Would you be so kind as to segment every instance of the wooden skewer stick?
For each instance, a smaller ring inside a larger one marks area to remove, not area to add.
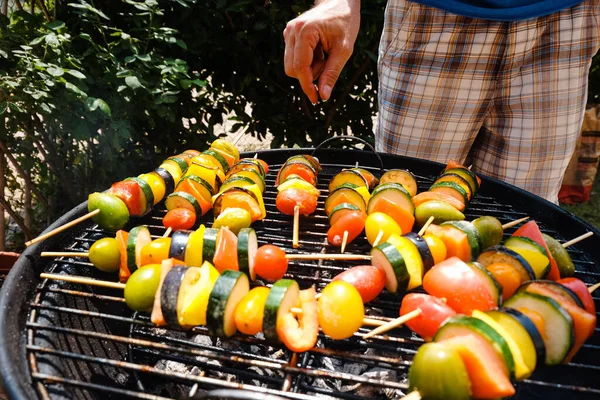
[[[531,217],[527,216],[520,219],[515,220],[502,225],[503,230],[513,227],[529,219]]]
[[[172,231],[172,228],[170,227],[168,227],[164,234],[163,233],[162,238],[168,238]]]
[[[244,135],[245,133],[243,129],[234,140],[233,143],[232,141],[233,146],[237,146],[238,143]]]
[[[97,209],[84,215],[49,232],[33,239],[25,243],[27,247],[48,238],[84,221],[100,213],[100,209]]]
[[[421,236],[424,234],[429,226],[434,221],[434,217],[432,216],[429,217],[429,218],[420,230],[419,229],[418,235]]]
[[[562,244],[562,248],[566,248],[579,242],[591,236],[593,236],[594,233],[590,231],[573,239]]]
[[[418,308],[385,324],[384,324],[364,335],[363,334],[363,339],[367,339],[371,337],[388,331],[392,329],[400,326],[412,319],[417,317],[421,314],[422,310]]]
[[[125,289],[126,285],[125,283],[107,281],[79,276],[74,276],[57,274],[41,273],[39,278],[45,279],[61,281],[84,284],[94,286],[111,288],[116,289]],[[381,326],[387,323],[386,321],[367,317],[363,317],[363,325],[368,326]],[[291,311],[295,314],[302,314],[303,310],[300,308],[292,308]]]
[[[348,238],[348,231],[344,231],[341,246],[341,253],[343,254],[345,250],[347,244]]]
[[[400,400],[421,400],[422,398],[419,391],[412,391],[407,395],[401,398],[403,399]]]
[[[374,242],[373,241],[372,247],[373,247],[377,246],[383,237],[384,233],[382,230],[380,230]]]
[[[89,258],[89,252],[41,252],[40,256],[43,257],[80,257]]]
[[[311,254],[286,254],[286,259],[291,260],[371,260],[371,255],[349,254],[338,254],[316,253]]]
[[[588,289],[589,293],[593,293],[594,291],[600,287],[600,282],[599,282],[595,284],[594,285],[589,287]]]
[[[293,243],[292,241],[293,248],[298,248],[299,246],[299,205],[294,206],[293,227]]]

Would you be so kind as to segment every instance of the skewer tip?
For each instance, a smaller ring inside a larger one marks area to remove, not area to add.
[[[345,250],[347,244],[349,231],[344,231],[341,246],[341,252],[342,254],[346,251]]]
[[[299,246],[299,205],[294,206],[293,227],[293,239],[292,244],[293,248],[298,248]]]

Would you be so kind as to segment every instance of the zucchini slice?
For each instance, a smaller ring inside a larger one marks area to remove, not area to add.
[[[514,334],[522,348],[525,355],[525,359],[531,358],[529,344],[527,338],[531,339],[531,344],[534,348],[535,363],[545,360],[546,355],[545,345],[542,337],[538,329],[532,320],[522,312],[516,309],[507,308],[503,308],[498,310],[488,311],[487,314]]]
[[[206,201],[210,203],[212,198],[213,194],[216,194],[216,190],[211,186],[209,182],[200,177],[196,175],[190,175],[192,174],[183,176],[178,185],[186,180],[190,180],[196,189],[202,196]]]
[[[249,276],[252,281],[256,280],[256,275],[254,269],[254,265],[256,254],[258,247],[258,239],[255,230],[251,228],[242,228],[238,234],[238,261],[240,270]]]
[[[223,170],[223,173],[227,173],[229,169],[229,165],[227,161],[223,156],[223,155],[213,150],[209,149],[202,152],[202,154],[206,155],[211,156],[216,159],[221,166]]]
[[[332,190],[325,201],[324,208],[327,215],[330,216],[334,208],[339,205],[345,203],[351,204],[359,208],[363,213],[367,214],[367,206],[363,196],[350,185],[344,184]]]
[[[520,310],[525,309],[537,312],[542,316],[545,326],[545,334],[543,336],[546,352],[545,364],[549,365],[556,365],[561,363],[565,358],[574,344],[575,337],[574,332],[573,321],[570,315],[554,300],[550,298],[532,293],[527,292],[523,292],[513,296],[504,303],[504,307]]]
[[[424,271],[428,271],[434,265],[434,261],[433,256],[427,243],[424,238],[416,233],[412,232],[408,232],[408,233],[402,236],[406,237],[409,240],[415,245],[418,250],[422,260],[423,264]]]
[[[386,289],[392,293],[396,293],[398,290],[405,291],[410,280],[410,276],[403,257],[394,245],[390,243],[382,243],[371,249],[370,253],[371,257],[371,263],[385,273],[386,277],[385,285]]]
[[[141,225],[133,228],[129,233],[127,244],[127,266],[131,274],[141,266],[141,251],[144,246],[152,241],[152,239],[148,227],[145,225]]]
[[[357,186],[365,186],[368,190],[369,186],[367,181],[360,172],[350,169],[346,169],[335,175],[330,182],[328,187],[330,192],[332,192],[338,187],[343,184],[347,183],[351,183]]]
[[[467,333],[472,333],[477,334],[483,337],[491,344],[504,360],[512,379],[515,374],[515,366],[511,351],[507,343],[504,338],[485,322],[476,318],[462,315],[456,315],[448,319],[438,330],[433,339],[436,342],[454,337],[461,336]]]
[[[247,276],[243,273],[239,271],[226,270],[219,277],[215,283],[209,297],[206,320],[208,329],[211,334],[221,337],[230,337],[235,334],[237,330],[235,322],[235,309],[244,296],[249,292],[249,281]]]
[[[560,283],[550,280],[537,280],[535,281],[531,281],[523,282],[518,289],[516,293],[527,291],[527,288],[532,285],[537,286],[538,285],[547,289],[566,299],[570,299],[572,303],[585,310],[585,308],[581,300],[577,295],[577,294],[567,287],[560,284]]]
[[[443,175],[444,174],[452,173],[460,176],[465,179],[468,183],[471,189],[473,196],[475,195],[479,188],[478,180],[475,173],[465,168],[450,168],[452,169],[447,169],[443,171]]]
[[[406,237],[396,234],[391,234],[386,242],[395,245],[402,257],[407,271],[410,277],[406,290],[410,290],[422,285],[422,281],[424,270],[423,262],[417,247]]]
[[[333,208],[331,212],[328,217],[329,217],[329,223],[332,227],[340,218],[349,213],[356,211],[360,211],[360,208],[352,204],[348,203],[341,203]]]
[[[218,236],[219,230],[214,228],[206,228],[204,232],[203,245],[203,260],[208,262],[212,264],[213,262],[214,255],[216,251],[217,240]]]
[[[503,246],[494,246],[481,253],[477,259],[477,261],[485,267],[495,263],[505,263],[514,267],[519,273],[521,277],[521,282],[535,279],[535,274],[529,263],[524,258],[514,251]]]
[[[263,319],[263,330],[265,339],[274,341],[278,340],[277,327],[277,319],[290,312],[292,307],[296,305],[298,301],[300,290],[297,282],[290,279],[281,279],[274,283],[270,291],[265,304]]]
[[[177,164],[181,172],[181,174],[184,174],[188,168],[188,163],[185,159],[185,158],[178,156],[172,156],[167,159],[167,161],[169,161],[173,162]]]
[[[429,191],[439,191],[447,194],[462,202],[463,204],[467,205],[469,200],[468,195],[465,189],[456,183],[452,182],[440,182],[432,185],[429,189]]]
[[[200,205],[196,199],[192,195],[185,192],[175,192],[168,195],[165,201],[165,206],[168,211],[178,208],[185,208],[193,212],[197,215],[202,215],[202,209]]]
[[[188,267],[182,266],[174,266],[167,274],[163,282],[161,290],[161,305],[162,313],[166,322],[170,326],[178,326],[177,305],[180,287],[188,270]]]
[[[526,259],[534,271],[537,279],[543,279],[548,273],[551,266],[549,256],[544,247],[543,247],[531,239],[526,237],[515,236],[511,236],[504,241],[504,246],[513,250],[518,253],[524,258]]]
[[[160,177],[165,185],[166,189],[165,193],[169,194],[173,193],[175,186],[175,182],[173,176],[166,170],[162,168],[157,168],[154,172]]]
[[[378,185],[373,191],[367,208],[367,212],[369,215],[380,197],[383,197],[404,209],[410,214],[414,215],[415,207],[410,194],[403,186],[397,183],[390,182]]]
[[[463,232],[467,235],[468,242],[471,249],[471,259],[476,260],[483,249],[482,239],[478,231],[472,223],[467,221],[448,221],[441,224],[442,227],[448,225],[453,226]]]
[[[459,175],[454,173],[444,173],[435,180],[434,184],[445,182],[452,182],[457,184],[464,189],[467,194],[467,199],[470,201],[473,195],[473,193],[469,182]]]
[[[169,250],[169,258],[173,258],[177,259],[181,261],[185,261],[185,255],[187,246],[189,240],[190,232],[181,230],[177,231],[174,231],[171,236],[171,242]]]
[[[380,184],[393,183],[399,184],[407,190],[411,197],[416,195],[418,189],[416,180],[414,176],[410,171],[401,169],[392,169],[387,171],[382,175],[380,180]]]

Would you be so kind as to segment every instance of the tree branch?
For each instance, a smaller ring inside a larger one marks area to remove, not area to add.
[[[27,241],[33,237],[32,233],[25,225],[23,220],[11,207],[4,198],[0,197],[0,207],[4,209],[19,226],[23,232]]]
[[[47,21],[51,21],[52,19],[44,3],[44,0],[37,0],[37,2],[41,9]]]

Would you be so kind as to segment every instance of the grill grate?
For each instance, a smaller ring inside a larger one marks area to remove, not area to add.
[[[334,341],[320,334],[317,348],[302,354],[291,353],[281,344],[266,341],[261,337],[239,335],[224,341],[209,336],[205,327],[197,327],[188,332],[153,327],[147,314],[132,313],[123,302],[122,291],[58,281],[40,281],[27,303],[28,314],[24,326],[24,347],[31,381],[40,399],[58,398],[109,399],[118,398],[159,399],[186,398],[189,393],[217,389],[241,389],[293,399],[306,399],[320,396],[349,399],[380,398],[400,398],[407,388],[406,376],[413,356],[422,340],[403,327],[365,342],[360,336],[369,330],[362,328],[353,338],[343,341]],[[291,249],[291,217],[279,214],[275,206],[276,191],[274,184],[276,173],[290,153],[265,152],[261,157],[269,162],[271,169],[266,179],[267,189],[264,195],[268,218],[254,225],[260,244],[271,243],[285,248],[287,252],[338,252],[325,244],[328,225],[323,209],[328,183],[334,174],[355,163],[338,163],[339,158],[321,156],[323,170],[319,177],[319,187],[322,191],[317,212],[312,217],[301,217],[300,250]],[[570,365],[550,368],[539,367],[531,378],[517,385],[517,399],[599,397],[600,389],[596,376],[600,367],[600,335],[596,333]],[[316,284],[318,292],[340,271],[362,262],[296,261],[289,264],[288,277],[296,279],[303,288]],[[504,223],[529,214],[486,190],[486,185],[495,186],[494,182],[485,182],[480,193],[473,200],[466,213],[469,220],[482,215],[493,215]],[[87,276],[114,281],[115,276],[98,272],[90,263],[80,259],[61,258],[54,260],[35,260],[37,271]],[[52,250],[86,251],[94,241],[110,234],[88,223],[76,229],[73,237],[64,239],[62,249],[55,246]],[[401,298],[385,292],[366,307],[366,314],[383,319],[396,318]],[[577,268],[576,276],[588,282],[599,280],[600,276],[590,253],[574,246],[569,249]],[[132,224],[147,224],[153,236],[158,237],[165,231],[160,222],[166,211],[158,210]],[[347,253],[366,254],[371,248],[363,237],[348,246]],[[556,233],[552,220],[532,216],[540,222],[543,230],[562,240],[571,238]],[[409,166],[416,173],[420,191],[427,189],[433,178],[433,173],[416,171]],[[360,165],[378,173],[378,168],[371,168],[366,155]],[[201,222],[210,225],[212,217],[207,215]],[[327,154],[347,154],[329,150]],[[600,307],[600,298],[594,297],[596,304]]]

